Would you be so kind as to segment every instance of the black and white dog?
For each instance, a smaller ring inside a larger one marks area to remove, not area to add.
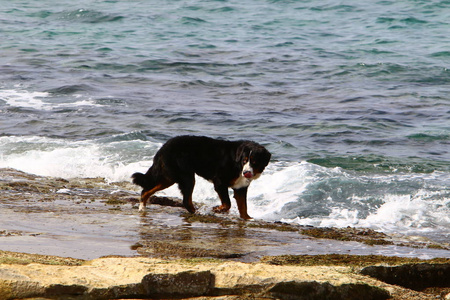
[[[140,212],[145,209],[146,203],[150,196],[156,192],[168,188],[176,182],[183,196],[183,206],[191,213],[195,213],[195,208],[192,202],[192,194],[194,187],[196,174],[212,182],[215,190],[218,194],[222,205],[213,208],[215,212],[228,212],[231,206],[228,189],[232,187],[241,218],[246,219],[251,219],[247,212],[247,190],[252,180],[259,178],[261,174],[269,162],[271,155],[262,145],[251,141],[228,141],[199,136],[178,136],[167,141],[159,150],[154,157],[153,164],[146,174],[138,173],[132,175],[133,183],[143,188],[139,208]]]

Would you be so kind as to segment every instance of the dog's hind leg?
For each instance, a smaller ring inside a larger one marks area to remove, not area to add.
[[[196,210],[193,204],[192,199],[192,195],[195,183],[195,178],[193,173],[192,176],[187,177],[183,178],[183,180],[178,183],[179,187],[180,190],[183,196],[183,204],[186,209],[191,213],[195,213]]]
[[[139,207],[139,211],[143,211],[145,210],[146,204],[149,198],[156,192],[167,188],[174,184],[174,182],[166,180],[163,180],[154,187],[148,190],[144,189],[141,194],[140,204]]]

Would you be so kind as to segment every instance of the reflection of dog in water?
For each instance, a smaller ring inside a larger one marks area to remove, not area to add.
[[[196,136],[179,136],[167,141],[156,154],[152,165],[146,174],[136,173],[132,175],[133,182],[143,188],[139,208],[140,212],[145,209],[146,203],[150,196],[156,192],[168,188],[176,182],[183,196],[183,205],[190,213],[194,213],[195,209],[192,200],[192,194],[194,187],[196,174],[212,182],[215,190],[219,195],[222,205],[213,208],[215,212],[227,212],[231,206],[228,190],[229,186],[233,189],[241,219],[252,219],[247,213],[247,189],[252,180],[259,178],[261,174],[269,162],[271,155],[262,145],[251,141],[228,141]]]

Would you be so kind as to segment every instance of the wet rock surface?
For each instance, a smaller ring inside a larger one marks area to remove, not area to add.
[[[0,299],[40,297],[56,299],[91,299],[185,297],[200,297],[226,299],[340,299],[386,299],[386,295],[399,299],[438,299],[448,293],[442,285],[426,285],[428,294],[383,282],[384,278],[359,274],[361,268],[386,264],[393,266],[429,263],[436,264],[436,272],[450,262],[444,258],[450,257],[449,245],[423,239],[393,236],[363,228],[318,228],[257,220],[242,221],[232,212],[226,215],[213,214],[210,207],[198,207],[199,214],[189,214],[182,208],[179,198],[153,197],[147,213],[138,213],[137,208],[139,192],[131,183],[109,183],[100,178],[59,179],[37,176],[10,169],[0,169]],[[102,256],[138,256],[131,258],[107,258],[89,261]],[[191,280],[192,290],[183,289],[185,280]],[[416,257],[437,259],[423,261]],[[65,280],[63,275],[72,273]],[[404,258],[392,258],[394,254]],[[297,297],[300,291],[304,298]],[[186,259],[183,263],[175,259]]]
[[[182,208],[180,199],[164,197],[154,197],[150,199],[151,204],[145,213],[138,213],[139,189],[127,182],[117,183],[107,183],[101,178],[81,178],[69,180],[37,176],[10,169],[0,169],[0,244],[4,250],[90,259],[106,255],[142,255],[158,257],[210,257],[235,259],[243,261],[254,261],[265,255],[299,254],[326,254],[330,253],[364,255],[370,254],[418,257],[450,257],[449,244],[440,244],[424,239],[412,239],[402,236],[391,236],[366,228],[320,228],[292,225],[258,220],[246,221],[239,219],[235,213],[223,214],[212,214],[212,206],[198,206],[198,214],[189,214]]]

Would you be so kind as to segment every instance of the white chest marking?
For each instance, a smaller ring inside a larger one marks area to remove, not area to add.
[[[234,189],[238,189],[242,188],[247,187],[249,186],[252,180],[259,178],[260,174],[253,174],[253,169],[250,165],[250,162],[247,162],[243,167],[242,171],[239,177],[234,183],[231,187]],[[246,178],[244,175],[245,172],[251,172],[253,177],[249,178]]]
[[[250,179],[245,177],[241,174],[240,176],[234,183],[231,187],[234,189],[238,189],[242,188],[247,187],[249,186],[252,180],[250,177]]]

